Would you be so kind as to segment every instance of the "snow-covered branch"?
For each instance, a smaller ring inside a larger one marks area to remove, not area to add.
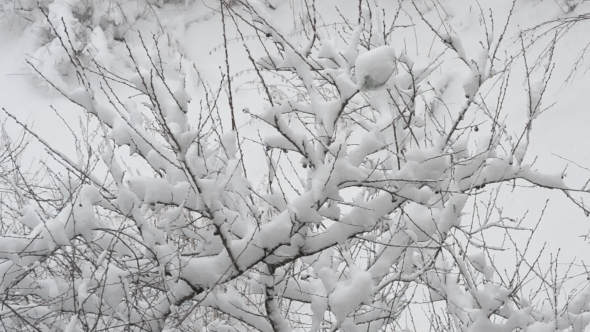
[[[537,81],[524,58],[529,100],[525,106],[500,103],[509,83],[509,71],[517,60],[501,58],[498,51],[514,15],[514,3],[498,40],[482,19],[486,40],[475,48],[442,17],[421,1],[398,5],[391,13],[373,3],[362,3],[353,14],[343,14],[333,33],[323,32],[315,2],[296,8],[302,21],[301,33],[289,33],[281,20],[288,3],[279,1],[221,1],[219,6],[223,48],[219,87],[211,80],[204,83],[197,61],[191,60],[181,43],[186,18],[160,20],[166,13],[164,3],[136,1],[154,13],[152,38],[121,21],[130,8],[111,9],[108,23],[94,27],[86,45],[87,28],[71,3],[57,0],[39,11],[53,40],[47,48],[58,54],[62,72],[47,66],[47,59],[27,61],[33,73],[90,119],[97,132],[77,162],[25,124],[12,109],[2,109],[68,171],[41,184],[5,171],[0,184],[10,187],[12,209],[0,238],[0,281],[2,322],[11,329],[86,331],[103,330],[171,331],[197,329],[207,331],[375,331],[407,328],[468,331],[540,331],[551,326],[580,332],[588,324],[586,286],[568,304],[550,312],[523,298],[522,288],[531,278],[545,275],[534,261],[523,276],[519,268],[529,263],[520,259],[513,280],[507,280],[494,253],[506,249],[487,234],[510,238],[519,256],[521,252],[511,235],[537,229],[504,216],[494,196],[502,186],[526,183],[541,189],[558,189],[585,211],[585,186],[571,187],[560,174],[547,174],[532,167],[527,152],[532,124],[539,116],[550,76],[552,57]],[[422,37],[433,41],[432,52],[415,54],[398,42],[409,25],[418,30]],[[447,315],[452,322],[408,323],[418,311],[427,316]],[[502,120],[505,112],[522,112],[527,120],[523,128]],[[229,50],[237,44],[246,54],[240,63]],[[402,13],[415,16],[407,25],[395,23]],[[522,133],[515,143],[509,132]],[[386,27],[391,14],[395,18],[389,31]],[[244,96],[239,87],[254,87]],[[8,149],[7,155],[16,156],[18,150]]]

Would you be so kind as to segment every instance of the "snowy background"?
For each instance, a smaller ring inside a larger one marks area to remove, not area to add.
[[[590,76],[585,75],[589,64],[584,61],[590,25],[582,23],[573,27],[560,38],[555,57],[556,66],[548,91],[546,104],[557,103],[535,122],[528,156],[538,156],[537,166],[550,172],[562,172],[570,160],[584,167],[590,167],[590,150],[587,145],[590,140],[590,113],[587,107],[590,103]],[[30,124],[38,135],[75,159],[75,146],[70,131],[50,107],[57,109],[60,115],[75,131],[79,124],[81,112],[56,92],[33,78],[30,69],[26,67],[25,60],[35,61],[35,54],[39,54],[40,28],[10,10],[12,6],[17,7],[19,3],[5,4],[3,14],[0,57],[0,86],[2,106],[24,122]],[[157,9],[157,20],[173,31],[187,58],[195,64],[206,82],[220,82],[221,68],[224,64],[221,21],[216,2],[190,1],[186,7],[184,3],[169,4]],[[505,208],[515,215],[521,215],[529,209],[531,217],[538,216],[546,200],[550,200],[541,228],[548,241],[547,246],[553,253],[560,249],[571,258],[584,256],[586,241],[578,235],[585,235],[590,229],[583,212],[568,205],[567,199],[557,192],[518,189],[505,197]],[[507,37],[515,38],[518,32],[551,20],[575,16],[588,11],[590,3],[581,2],[572,13],[565,13],[566,4],[559,1],[529,1],[518,1],[514,11],[514,22],[507,31]],[[229,52],[234,75],[235,103],[237,109],[249,108],[252,112],[263,107],[257,89],[247,83],[253,79],[252,74],[242,72],[252,67],[239,40],[230,44]],[[478,47],[474,41],[481,39],[482,29],[477,25],[480,10],[477,4],[458,0],[447,0],[442,3],[452,23],[469,42],[463,42],[467,52]],[[317,8],[323,28],[321,32],[326,35],[335,34],[331,25],[341,21],[338,11],[355,17],[358,5],[353,1],[317,1]],[[277,9],[272,15],[286,32],[295,36],[302,32],[297,12],[302,8],[298,1],[275,0]],[[513,2],[504,1],[482,1],[480,5],[493,12],[498,26],[503,24]],[[566,181],[570,183],[586,182],[590,172],[569,162]],[[398,44],[413,51],[413,37],[416,32],[406,27],[407,35]],[[38,149],[27,151],[27,163],[42,159],[43,148],[33,143]],[[155,17],[148,15],[145,22],[138,23],[134,29],[143,24],[147,33],[153,28]],[[433,42],[432,36],[425,34],[429,38],[424,41],[418,33],[419,44],[415,49],[428,48]],[[253,161],[260,157],[261,149],[250,146],[246,157],[251,156]],[[520,43],[516,40],[504,52],[519,53]],[[508,103],[522,103],[525,96],[508,95]],[[239,126],[247,123],[252,119],[239,111]],[[515,84],[524,84],[523,73],[514,72]],[[393,13],[398,4],[377,3]],[[510,121],[523,121],[523,114],[509,114]],[[112,61],[116,61],[117,51],[123,52],[122,45],[114,46]],[[228,34],[230,38],[240,38],[231,25]],[[21,131],[13,122],[8,121],[8,130]],[[539,42],[538,51],[543,49],[547,43]],[[403,24],[411,22],[402,14]]]
[[[546,53],[552,37],[558,38],[553,57],[554,68],[542,105],[555,104],[539,116],[534,123],[525,160],[547,173],[564,173],[564,183],[580,188],[590,177],[590,110],[590,76],[586,72],[590,65],[586,60],[590,39],[590,21],[565,26],[544,35],[542,23],[557,20],[552,26],[590,12],[590,2],[580,1],[573,9],[573,1],[525,0],[513,2],[504,0],[485,1],[443,0],[435,6],[428,1],[416,1],[417,6],[434,22],[442,17],[461,35],[463,52],[471,56],[478,54],[486,35],[481,23],[492,13],[495,27],[503,27],[509,14],[513,16],[504,36],[504,44],[498,52],[505,59],[520,53],[522,45],[517,35],[537,26],[538,40],[526,51],[531,66]],[[96,126],[82,111],[44,82],[29,64],[39,67],[49,79],[63,82],[64,86],[75,84],[75,77],[64,68],[64,57],[55,43],[47,43],[47,24],[40,13],[28,14],[22,8],[35,8],[32,1],[5,1],[0,15],[0,106],[33,129],[38,136],[73,160],[84,159],[76,151],[76,141],[72,132],[84,135],[83,125]],[[187,78],[187,91],[195,99],[204,97],[204,86],[215,88],[223,81],[226,70],[223,25],[218,1],[189,0],[163,4],[153,1],[143,6],[129,0],[117,14],[109,8],[92,13],[95,27],[103,16],[118,27],[112,31],[93,30],[79,48],[100,63],[116,70],[124,67],[126,47],[117,34],[133,31],[124,36],[128,43],[140,50],[139,33],[147,39],[154,33],[166,32],[161,42],[170,45],[172,50],[163,56],[172,63],[194,66],[193,76]],[[546,251],[540,264],[547,264],[557,252],[562,263],[589,261],[587,235],[590,231],[589,218],[558,190],[542,190],[515,183],[503,186],[498,203],[503,209],[502,214],[516,218],[525,217],[533,224],[542,216],[537,236],[531,246],[533,257],[544,246]],[[237,127],[244,138],[242,146],[248,178],[255,189],[268,185],[265,149],[254,141],[269,128],[254,121],[252,114],[260,114],[269,106],[256,82],[257,77],[249,57],[257,59],[266,55],[254,31],[239,21],[240,33],[233,24],[226,24],[227,50],[230,62],[231,86]],[[443,47],[413,12],[415,8],[408,3],[399,4],[395,1],[374,1],[368,5],[375,15],[384,15],[386,24],[401,7],[391,52],[442,58],[449,87],[447,97],[459,104],[465,93],[458,82],[465,73],[464,64],[456,57],[442,52]],[[338,34],[342,32],[343,17],[355,22],[358,15],[358,1],[317,0],[315,4],[320,36],[334,41],[334,47],[340,48]],[[297,0],[274,0],[268,2],[273,23],[294,43],[303,43],[308,28],[303,9],[306,2]],[[510,70],[510,83],[518,88],[507,91],[504,103],[510,111],[503,113],[506,122],[521,131],[527,119],[526,113],[520,110],[527,102],[527,96],[520,93],[526,83],[520,58]],[[25,152],[23,164],[34,169],[41,161],[53,165],[56,172],[63,172],[59,165],[46,155],[44,147],[33,139],[30,148]],[[388,50],[357,61],[357,83],[363,66],[371,73],[371,64],[387,62]],[[63,17],[68,20],[67,6],[76,5],[84,0],[55,0],[52,4],[57,23]],[[9,135],[16,136],[22,129],[3,112],[0,117],[5,122]],[[191,103],[188,118],[191,123],[199,120],[198,103]],[[228,86],[224,85],[217,102],[227,104]],[[219,114],[223,126],[231,127],[230,113]],[[497,263],[511,269],[511,257]],[[526,234],[516,234],[518,241],[527,241]],[[498,246],[505,242],[501,239],[490,239]],[[133,93],[120,88],[123,95]],[[519,132],[508,133],[518,138]],[[496,87],[488,87],[492,95]]]

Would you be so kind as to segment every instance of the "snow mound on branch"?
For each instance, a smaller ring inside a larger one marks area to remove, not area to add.
[[[355,73],[357,80],[357,84],[360,90],[365,91],[369,91],[376,90],[385,85],[394,72],[396,67],[396,60],[395,51],[392,46],[382,46],[365,52],[357,57],[355,67]]]
[[[339,322],[343,322],[351,311],[352,312],[357,306],[363,303],[370,303],[373,290],[372,274],[355,267],[351,267],[350,274],[350,279],[338,282],[335,287],[334,291],[329,296],[329,305]]]

